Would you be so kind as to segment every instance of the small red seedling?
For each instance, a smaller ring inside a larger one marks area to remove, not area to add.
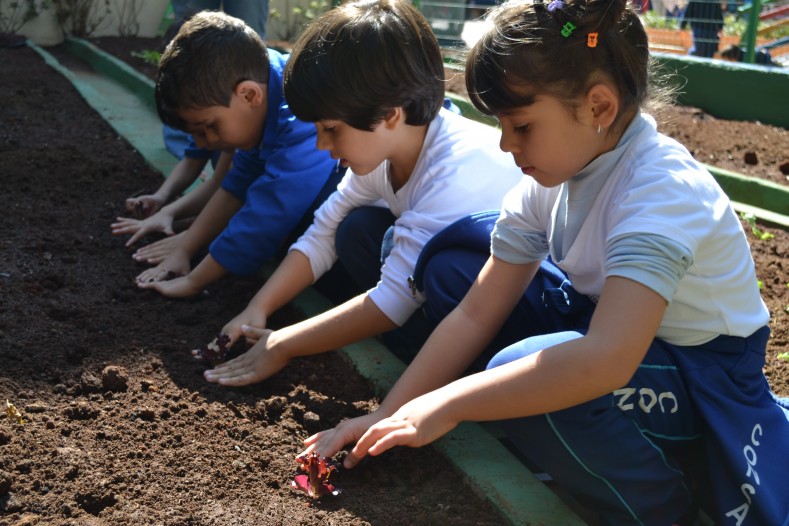
[[[337,463],[326,457],[321,458],[316,452],[306,455],[301,455],[296,459],[299,464],[299,470],[307,474],[297,474],[291,483],[291,487],[297,490],[304,491],[310,498],[317,499],[326,494],[338,495],[341,491],[330,483],[331,479],[337,471]]]
[[[216,338],[199,349],[198,357],[205,360],[210,363],[215,365],[226,361],[230,352],[230,336],[221,332]]]

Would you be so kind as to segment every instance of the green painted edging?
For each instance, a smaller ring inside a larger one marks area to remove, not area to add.
[[[161,122],[150,104],[146,103],[120,83],[93,72],[84,72],[76,73],[65,67],[54,57],[44,49],[29,41],[27,45],[39,54],[49,66],[69,80],[87,103],[103,117],[118,134],[122,136],[139,152],[149,165],[165,174],[169,174],[178,161],[163,145]],[[133,114],[135,118],[125,118],[125,114]]]
[[[665,53],[654,53],[653,56],[664,72],[674,77],[679,81],[680,87],[678,102],[699,108],[716,117],[731,120],[757,120],[763,123],[789,128],[789,105],[786,101],[789,90],[789,71],[785,68],[769,67]]]
[[[489,501],[511,525],[543,524],[554,526],[581,526],[585,524],[565,503],[530,472],[522,463],[488,432],[477,423],[465,422],[433,444],[455,467],[465,475],[465,482],[480,496]],[[378,395],[382,396],[390,390],[405,369],[405,365],[377,340],[368,339],[339,350],[362,376],[372,383]],[[334,305],[312,288],[306,290],[291,303],[310,317],[324,312]],[[271,270],[266,268],[265,274],[270,274]]]
[[[73,37],[66,37],[64,44],[67,51],[90,64],[94,70],[103,74],[123,85],[130,91],[155,110],[155,100],[154,96],[155,86],[154,81],[143,75],[129,65],[98,48],[86,40]]]
[[[732,200],[765,212],[755,214],[766,219],[768,215],[782,225],[789,226],[789,188],[772,182],[746,176],[712,166],[704,165],[716,179],[726,193]]]

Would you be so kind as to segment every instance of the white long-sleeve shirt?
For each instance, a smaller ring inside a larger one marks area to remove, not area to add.
[[[290,247],[308,256],[315,280],[331,268],[336,259],[335,236],[338,225],[353,209],[363,206],[385,203],[397,219],[394,224],[394,246],[381,270],[381,280],[368,293],[373,302],[396,324],[402,325],[424,301],[420,294],[415,298],[408,286],[408,278],[412,273],[422,248],[438,232],[455,221],[471,213],[500,208],[503,197],[523,176],[511,157],[499,149],[499,132],[495,129],[442,109],[429,126],[421,152],[409,180],[395,193],[392,187],[387,160],[367,175],[359,176],[349,170],[337,189],[317,211],[312,226]]]

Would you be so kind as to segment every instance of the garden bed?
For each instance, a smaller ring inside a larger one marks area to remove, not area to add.
[[[202,365],[192,359],[188,350],[208,341],[227,320],[243,308],[261,283],[228,277],[208,288],[206,295],[192,300],[171,300],[137,289],[132,279],[140,270],[121,240],[110,235],[109,224],[121,211],[123,198],[139,189],[156,187],[162,179],[80,99],[70,85],[28,49],[0,50],[0,76],[14,81],[0,85],[0,123],[0,168],[5,186],[0,202],[5,211],[0,270],[0,393],[21,410],[25,425],[6,419],[0,425],[0,509],[12,524],[260,524],[375,524],[502,524],[502,519],[462,483],[461,477],[432,448],[398,449],[340,474],[341,495],[313,502],[289,489],[301,440],[309,434],[370,410],[378,402],[368,384],[336,353],[296,361],[266,383],[241,389],[223,389],[202,381]],[[758,124],[720,121],[692,108],[673,108],[670,129],[701,160],[734,171],[787,184],[781,166],[789,160],[788,131]],[[777,393],[789,397],[789,364],[776,356],[789,350],[789,232],[757,224],[776,237],[764,241],[749,233],[765,300],[773,316],[766,372]],[[300,318],[303,313],[289,306],[271,321],[276,327]],[[109,38],[92,41],[113,54]]]
[[[4,180],[0,203],[4,211],[0,277],[0,393],[22,413],[23,425],[8,417],[0,422],[0,524],[270,525],[319,524],[368,525],[432,524],[499,525],[503,519],[469,488],[434,448],[396,450],[338,475],[342,494],[315,502],[289,488],[303,437],[347,418],[367,413],[379,403],[369,384],[337,353],[295,361],[268,382],[240,389],[219,388],[202,380],[203,365],[192,358],[189,350],[209,341],[223,324],[242,309],[262,283],[228,277],[209,287],[204,295],[191,300],[172,300],[137,288],[132,280],[143,268],[134,262],[122,239],[111,235],[109,225],[122,211],[123,198],[143,188],[156,188],[162,178],[80,98],[69,82],[48,66],[30,48],[0,49],[0,77],[11,80],[0,84],[0,171]],[[278,327],[303,317],[297,309],[288,306],[270,321]]]

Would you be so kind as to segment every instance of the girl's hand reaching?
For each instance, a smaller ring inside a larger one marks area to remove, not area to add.
[[[443,388],[416,398],[405,404],[391,416],[380,421],[369,428],[361,437],[344,462],[345,466],[349,468],[354,466],[368,454],[375,456],[380,454],[395,446],[421,447],[432,442],[455,428],[459,422],[450,417],[446,408],[447,397]]]
[[[311,436],[304,441],[306,448],[301,454],[310,454],[315,451],[322,457],[333,457],[346,445],[356,441],[373,425],[386,416],[375,411],[369,414],[343,421],[334,428],[323,431]],[[352,468],[362,459],[354,457],[351,452],[343,462],[344,467]]]

